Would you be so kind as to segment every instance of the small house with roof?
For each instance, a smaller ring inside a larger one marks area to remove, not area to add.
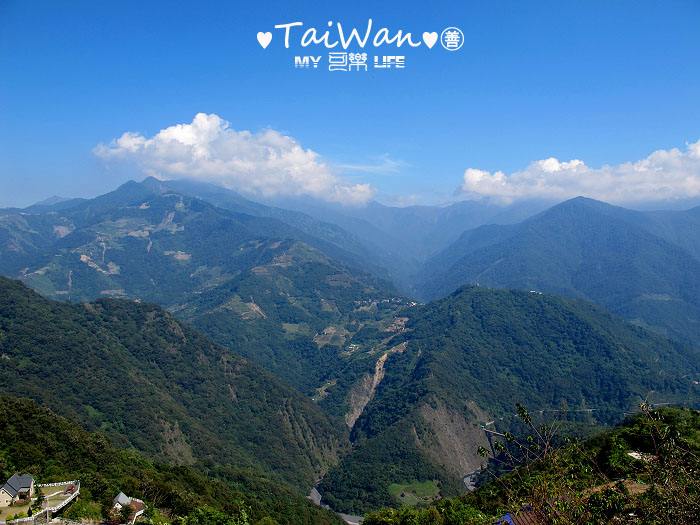
[[[0,489],[0,507],[5,507],[9,506],[13,503],[21,500],[31,498],[34,494],[35,480],[31,475],[25,474],[13,474]]]
[[[113,503],[113,507],[118,510],[132,503],[132,498],[127,497],[123,492],[119,492],[119,494],[114,498]]]
[[[136,519],[144,513],[147,508],[147,506],[142,500],[126,496],[122,491],[113,499],[113,508],[118,512],[122,510],[125,507],[129,506],[131,509],[131,513],[127,521],[133,525],[136,521]]]

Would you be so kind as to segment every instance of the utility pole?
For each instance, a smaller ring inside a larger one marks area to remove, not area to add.
[[[48,525],[50,520],[49,519],[49,498],[47,497],[45,497],[46,511],[46,524]]]

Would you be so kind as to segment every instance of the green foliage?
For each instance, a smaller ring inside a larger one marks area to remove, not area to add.
[[[686,224],[665,222],[660,216],[667,212],[643,214],[580,197],[557,205],[516,225],[485,226],[466,232],[453,245],[426,262],[421,288],[425,297],[432,298],[444,296],[464,283],[478,283],[487,287],[533,290],[591,300],[628,320],[697,346],[700,342],[700,256],[698,252],[698,219],[689,212],[676,212],[687,220]]]
[[[227,514],[208,507],[198,507],[181,521],[181,525],[250,525],[248,518],[248,513],[241,502],[235,502],[239,507],[235,514]]]
[[[129,521],[134,508],[130,505],[124,505],[119,511],[119,518],[120,516],[122,522],[125,523]]]
[[[43,491],[41,487],[36,487],[35,492],[35,498],[36,498],[31,508],[35,510],[39,509],[43,506],[45,499]]]
[[[81,482],[81,493],[77,501],[69,506],[65,515],[71,519],[84,518],[94,520],[103,520],[103,509],[110,509],[115,495],[120,491],[146,501],[150,509],[163,509],[173,516],[186,516],[199,506],[206,505],[220,512],[234,514],[244,507],[252,519],[259,520],[268,517],[281,524],[295,525],[299,523],[320,524],[342,523],[336,516],[315,506],[286,487],[275,483],[256,472],[230,467],[219,473],[221,480],[205,479],[193,467],[168,465],[151,461],[131,451],[117,450],[104,435],[87,433],[74,422],[58,416],[29,400],[0,396],[0,446],[5,461],[0,476],[6,479],[11,473],[19,471],[32,473],[39,482],[48,483],[78,478]]]
[[[698,375],[698,351],[661,338],[645,330],[630,325],[587,302],[517,291],[491,290],[479,287],[463,287],[451,296],[408,311],[407,331],[396,337],[393,343],[408,342],[404,352],[390,355],[385,364],[385,376],[350,434],[355,444],[353,452],[330,471],[321,484],[323,496],[335,508],[350,511],[398,504],[385,490],[392,483],[439,479],[443,498],[460,491],[460,481],[424,452],[426,448],[437,447],[434,436],[444,429],[425,421],[424,407],[458,415],[473,425],[497,419],[499,431],[521,436],[543,414],[568,406],[567,422],[597,426],[613,424],[652,392],[654,401],[700,403],[700,388],[690,380]],[[623,474],[625,457],[610,455],[611,467]],[[510,402],[517,398],[533,409],[531,414]],[[487,415],[479,416],[468,407],[469,401]],[[512,417],[517,410],[523,419]],[[429,443],[424,449],[417,444]]]
[[[0,353],[3,365],[0,369],[0,392],[34,398],[59,413],[77,421],[91,431],[101,431],[113,438],[117,446],[136,449],[160,460],[183,464],[196,464],[205,473],[211,465],[228,464],[269,472],[271,478],[292,484],[305,493],[325,467],[335,461],[347,444],[343,431],[306,397],[249,362],[217,345],[179,322],[155,305],[108,299],[87,304],[73,305],[45,300],[19,283],[0,278]],[[307,428],[311,433],[311,439],[301,430]]]
[[[70,504],[63,514],[66,519],[77,520],[84,519],[94,521],[99,521],[104,519],[102,506],[99,502],[88,499],[83,494]]]
[[[624,438],[613,434],[605,443],[599,452],[597,460],[598,464],[610,477],[615,479],[627,476],[631,471],[632,458],[627,454],[631,448]]]
[[[365,518],[364,525],[452,525],[485,524],[493,522],[486,515],[473,507],[457,499],[449,499],[427,508],[421,508],[403,507],[399,509],[384,509],[369,513]]]
[[[480,509],[492,512],[518,509],[526,502],[532,507],[531,511],[541,523],[692,523],[700,511],[700,444],[695,442],[700,425],[700,413],[690,409],[665,409],[650,411],[647,405],[642,405],[643,412],[612,431],[564,448],[551,447],[549,453],[527,454],[517,458],[508,452],[501,458],[517,468],[510,474],[462,498]],[[545,443],[551,443],[550,436],[542,436]],[[629,453],[641,458],[633,460]]]

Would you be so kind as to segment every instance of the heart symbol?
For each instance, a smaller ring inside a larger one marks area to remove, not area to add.
[[[259,43],[262,47],[264,49],[268,46],[271,41],[272,37],[272,33],[270,32],[258,32],[257,35],[257,39]],[[437,39],[437,35],[435,32],[436,37]]]
[[[424,32],[422,36],[424,43],[429,47],[427,48],[432,48],[435,44],[438,38],[438,34],[435,32],[430,33],[428,32]]]

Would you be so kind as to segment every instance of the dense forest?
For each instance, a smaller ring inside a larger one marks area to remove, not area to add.
[[[546,413],[567,406],[570,421],[592,426],[614,424],[644,401],[700,404],[698,351],[626,323],[591,303],[534,293],[465,286],[448,297],[413,310],[405,332],[396,336],[395,343],[406,342],[405,350],[387,356],[386,374],[352,430],[353,454],[344,458],[324,479],[321,486],[325,498],[335,508],[358,511],[365,506],[397,505],[398,501],[388,488],[393,484],[433,481],[443,497],[459,490],[460,478],[481,465],[475,454],[476,446],[485,445],[486,436],[480,426],[491,422],[490,430],[514,431],[513,405],[517,400]]]
[[[520,441],[510,433],[496,441],[497,454],[491,461],[510,468],[510,472],[464,496],[444,500],[425,508],[385,509],[370,513],[364,521],[365,525],[453,525],[482,524],[519,522],[524,523],[611,523],[664,524],[695,523],[700,513],[700,412],[691,409],[669,408],[654,410],[644,404],[642,411],[611,430],[584,441],[557,446],[565,441],[558,435],[560,421],[550,419],[549,424],[535,424],[531,415],[522,406],[520,414],[531,432]]]
[[[197,464],[205,471],[229,464],[261,470],[278,481],[289,483],[303,492],[349,447],[342,425],[326,416],[312,401],[248,361],[228,351],[184,325],[156,305],[111,299],[76,305],[47,301],[20,283],[0,277],[0,355],[2,359],[0,378],[3,393],[32,398],[60,414],[75,420],[90,431],[100,431],[110,436],[117,446],[141,451],[159,460],[180,464]]]
[[[146,517],[161,523],[166,523],[178,517],[196,516],[201,507],[209,508],[226,515],[240,515],[241,508],[249,515],[251,524],[342,524],[337,516],[314,505],[283,485],[273,482],[256,472],[234,466],[220,468],[218,480],[203,477],[196,467],[183,465],[177,466],[152,461],[133,451],[115,448],[106,434],[89,434],[75,422],[59,416],[30,400],[2,395],[0,401],[0,478],[6,479],[15,472],[31,473],[39,484],[79,479],[81,483],[79,499],[63,513],[68,518],[102,520],[108,516],[114,498],[120,491],[143,500],[149,505]]]

